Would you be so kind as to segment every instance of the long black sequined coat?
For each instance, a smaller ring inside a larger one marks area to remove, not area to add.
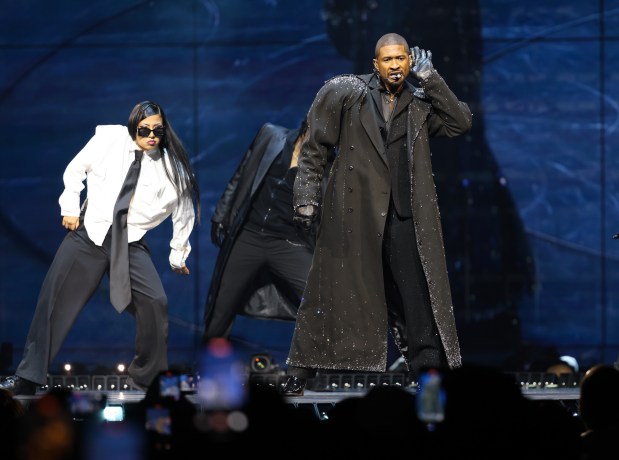
[[[287,365],[300,367],[381,372],[387,369],[387,331],[390,327],[383,279],[382,258],[382,241],[391,192],[390,177],[383,143],[371,98],[380,83],[374,74],[338,76],[328,81],[319,91],[308,113],[310,136],[303,146],[294,188],[294,206],[313,204],[321,207],[321,224],[318,231],[313,261],[303,299],[299,309]],[[472,115],[467,105],[457,99],[439,74],[434,71],[419,89],[408,83],[404,91],[410,91],[407,118],[407,141],[411,182],[411,199],[417,237],[417,245],[428,284],[434,315],[450,367],[460,367],[461,359],[447,270],[439,210],[433,177],[429,141],[430,136],[454,137],[468,131],[472,123]],[[323,200],[320,194],[320,184],[328,151],[334,147],[338,150]],[[401,327],[396,339],[402,350],[407,346]]]

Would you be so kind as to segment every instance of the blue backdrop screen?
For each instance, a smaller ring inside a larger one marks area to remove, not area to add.
[[[30,0],[2,3],[3,26],[0,30],[0,134],[4,143],[0,181],[0,342],[14,346],[10,369],[18,364],[42,280],[64,235],[58,203],[64,168],[94,133],[97,124],[125,124],[132,106],[149,98],[163,105],[174,127],[188,149],[201,187],[203,219],[192,235],[191,276],[177,277],[167,266],[171,224],[168,220],[146,236],[170,300],[169,363],[193,366],[197,361],[204,305],[217,250],[210,242],[210,214],[259,126],[266,122],[297,127],[323,82],[338,73],[370,73],[376,39],[386,32],[399,32],[410,42],[432,51],[434,64],[455,92],[474,111],[474,129],[457,140],[433,141],[433,159],[456,315],[465,360],[520,366],[524,355],[549,349],[574,356],[583,364],[616,360],[619,348],[619,243],[610,237],[619,230],[619,107],[616,96],[619,92],[619,0],[584,2],[569,0],[507,2],[502,0],[354,2],[340,1],[215,0],[50,2]],[[109,303],[106,279],[75,323],[51,371],[66,361],[102,366],[132,359],[135,324],[127,314],[118,315]],[[232,332],[235,342],[246,352],[270,352],[281,364],[285,359],[293,324],[239,317]]]

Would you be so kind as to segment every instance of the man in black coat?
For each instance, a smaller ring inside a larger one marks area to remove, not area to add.
[[[300,232],[293,222],[292,196],[301,146],[307,132],[307,123],[305,118],[298,129],[291,129],[267,123],[262,126],[249,147],[217,204],[212,219],[211,240],[220,249],[208,293],[204,321],[203,342],[216,337],[228,337],[237,314],[258,318],[294,320],[311,263],[314,243],[311,233]]]
[[[317,369],[330,370],[382,372],[386,371],[388,334],[390,330],[409,368],[411,380],[417,380],[422,370],[429,367],[444,369],[461,366],[461,359],[443,245],[441,222],[433,176],[429,138],[435,136],[452,137],[470,131],[473,117],[466,103],[459,101],[433,66],[431,52],[415,47],[411,51],[405,39],[398,34],[386,34],[375,44],[374,74],[337,76],[325,83],[316,96],[308,113],[309,135],[303,146],[294,189],[295,220],[308,227],[319,215],[322,223],[317,233],[315,254],[299,310],[287,363],[289,376],[284,387],[284,394],[301,395],[307,381]],[[330,170],[326,192],[320,191],[326,157],[331,149],[337,149],[338,154]],[[410,73],[419,86],[406,81]]]

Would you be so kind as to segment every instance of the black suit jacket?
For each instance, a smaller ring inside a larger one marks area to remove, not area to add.
[[[212,308],[219,293],[219,285],[234,243],[244,225],[253,200],[271,165],[283,149],[287,138],[295,141],[300,131],[266,123],[261,128],[250,145],[217,204],[211,220],[214,223],[222,224],[227,234],[220,249],[212,277],[206,304],[205,314]],[[298,305],[279,289],[269,274],[265,272],[251,285],[245,287],[250,294],[249,299],[240,314],[246,316],[273,319],[296,320]],[[312,251],[314,246],[313,232],[304,232],[300,230],[299,237]],[[319,225],[317,219],[315,226]]]

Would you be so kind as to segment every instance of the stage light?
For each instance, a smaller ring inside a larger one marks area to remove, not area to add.
[[[63,367],[65,374],[70,374],[72,369],[72,367],[70,363],[65,363]]]
[[[273,359],[271,355],[267,353],[258,354],[252,355],[250,363],[250,373],[269,373],[275,371],[278,367],[273,363]]]
[[[104,376],[99,375],[97,376],[93,376],[92,379],[92,389],[96,391],[104,391],[106,388],[105,384],[105,380],[106,380]]]
[[[121,363],[118,363],[116,367],[117,373],[122,374],[126,371],[126,367],[125,364]]]

